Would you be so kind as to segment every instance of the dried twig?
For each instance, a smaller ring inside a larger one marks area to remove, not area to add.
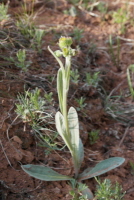
[[[9,160],[7,155],[5,151],[1,140],[0,139],[0,144],[2,148],[4,154],[10,166],[13,168],[13,166],[12,166],[10,161]]]
[[[130,127],[130,126],[129,124],[125,130],[124,134],[119,144],[119,148],[121,146],[127,134]]]

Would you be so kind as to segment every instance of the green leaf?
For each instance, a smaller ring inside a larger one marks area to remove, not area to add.
[[[58,132],[62,138],[69,149],[71,151],[72,151],[71,146],[69,140],[70,142],[70,138],[68,138],[68,134],[66,133],[66,129],[64,123],[64,118],[62,114],[58,111],[55,116],[56,127]]]
[[[79,163],[82,163],[84,159],[84,151],[83,144],[80,138],[79,141],[79,146],[78,151],[79,159]]]
[[[107,160],[102,161],[95,166],[95,167],[91,169],[92,168],[87,168],[83,173],[79,174],[78,179],[78,181],[89,179],[93,177],[98,176],[107,172],[121,165],[125,160],[124,158],[118,157],[112,157],[114,158],[105,159]]]
[[[93,200],[94,197],[90,189],[88,188],[87,188],[82,191],[81,192],[82,194],[87,196],[88,200]]]
[[[59,102],[61,112],[63,112],[63,80],[62,71],[61,67],[58,71],[57,78],[57,87]]]
[[[71,107],[68,112],[68,119],[69,129],[71,137],[72,154],[75,167],[76,172],[77,174],[80,167],[84,157],[84,154],[83,145],[80,139],[79,132],[79,127],[78,116],[76,111],[75,108]]]
[[[30,164],[26,165],[23,165],[21,166],[24,171],[31,176],[38,179],[45,181],[54,181],[67,180],[71,180],[74,178],[71,178],[71,177],[60,174],[48,167],[41,166],[39,165],[35,165]]]
[[[69,129],[71,136],[71,143],[74,150],[75,151],[77,152],[79,147],[79,127],[78,116],[76,110],[72,107],[71,106],[68,112],[68,121]]]

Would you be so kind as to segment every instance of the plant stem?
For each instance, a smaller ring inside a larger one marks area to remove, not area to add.
[[[70,55],[66,57],[65,60],[65,69],[63,73],[63,113],[64,121],[66,129],[66,132],[69,138],[71,138],[70,132],[69,130],[68,119],[67,104],[67,98],[69,87],[70,79],[70,75],[71,61],[71,57]],[[75,175],[76,180],[78,176],[78,170],[79,172],[78,165],[78,164],[75,157],[74,153],[72,149],[70,149],[70,150],[72,157],[74,165]]]
[[[66,80],[63,75],[63,113],[62,113],[64,118],[65,128],[66,128],[66,132],[68,135],[69,136],[70,136],[69,133],[68,121],[67,114],[67,94],[68,92],[66,90],[67,81]]]
[[[71,56],[67,56],[65,60],[65,68],[64,72],[62,69],[63,79],[63,111],[64,121],[66,129],[66,133],[68,134],[68,137],[70,137],[70,135],[68,123],[67,107],[67,97],[69,88],[70,76],[71,59]]]
[[[127,68],[127,76],[129,88],[132,96],[132,102],[134,99],[134,92],[131,80],[130,75],[130,68]]]

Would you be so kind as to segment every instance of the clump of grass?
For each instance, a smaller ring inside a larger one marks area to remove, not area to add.
[[[122,8],[119,8],[117,11],[113,12],[113,19],[114,23],[115,23],[119,24],[120,28],[120,33],[123,34],[126,32],[126,28],[125,25],[129,19],[129,13],[127,7],[126,9]]]
[[[120,72],[120,48],[121,50],[120,40],[118,36],[115,41],[112,37],[112,35],[110,35],[109,38],[108,42],[109,46],[109,52],[113,63],[117,68]],[[116,43],[116,47],[115,45]]]
[[[125,194],[125,192],[122,192],[122,189],[121,184],[120,186],[118,182],[117,182],[114,184],[112,184],[110,179],[105,179],[102,183],[99,179],[95,178],[97,182],[98,183],[96,192],[95,193],[97,199],[100,200],[122,200]]]
[[[133,86],[134,74],[134,64],[130,65],[127,69],[127,76],[129,88],[131,93],[132,99],[134,102],[134,90]]]
[[[28,20],[24,18],[18,18],[20,19],[16,21],[16,25],[18,29],[19,32],[20,30],[20,32],[24,37],[25,35],[25,38],[29,40],[30,39],[32,39],[34,34],[35,34],[35,26],[33,22],[28,19]]]
[[[34,24],[35,23],[33,23],[30,21],[26,21],[26,20],[22,18],[23,19],[18,20],[16,23],[18,29],[23,36],[28,40],[30,40],[30,47],[34,49],[35,50],[36,50],[40,53],[42,52],[41,47],[42,43],[42,39],[45,34],[45,31],[41,29],[37,29]]]
[[[18,21],[17,19],[16,25],[21,34],[29,41],[29,39],[31,44],[30,47],[33,48],[35,50],[36,50],[40,53],[42,52],[41,47],[42,43],[42,39],[45,33],[45,31],[41,29],[36,28],[35,24],[34,23],[34,4],[35,0],[32,0],[31,12],[28,15],[27,9],[28,11],[28,5],[25,1],[23,5],[22,4],[23,11],[22,15],[19,15],[18,17]]]
[[[87,103],[85,103],[86,98],[84,98],[83,96],[78,99],[78,98],[75,99],[78,104],[79,107],[77,107],[78,112],[79,111],[86,107]]]
[[[0,3],[0,22],[4,20],[8,20],[9,19],[8,10],[8,4],[4,5],[4,3]]]
[[[45,93],[44,98],[45,96],[46,101],[50,104],[51,104],[53,100],[53,96],[52,98],[53,94],[53,92],[49,92],[51,93]]]
[[[40,91],[37,87],[35,90],[31,91],[25,91],[24,95],[19,94],[17,97],[17,98],[19,102],[20,103],[16,103],[16,112],[19,117],[21,117],[24,123],[28,123],[33,127],[35,127],[39,125],[42,121],[42,120],[46,120],[44,119],[51,116],[45,112],[45,100],[40,95]],[[46,115],[44,118],[43,114],[47,114]]]
[[[86,73],[86,77],[85,81],[87,86],[91,86],[95,88],[97,88],[100,80],[99,73],[100,75],[100,72],[96,72],[92,74],[90,73]]]
[[[78,69],[74,69],[76,70],[71,70],[70,72],[71,80],[73,83],[78,84],[80,75],[79,74]]]
[[[83,35],[82,35],[84,31],[83,29],[80,29],[76,27],[72,30],[74,31],[70,34],[71,36],[78,45],[83,37]]]
[[[80,183],[76,182],[78,181],[73,180],[72,181],[71,180],[69,184],[71,185],[72,189],[69,193],[72,197],[72,200],[88,200],[87,195],[83,195],[82,192],[83,190],[87,189],[87,188],[86,184]]]
[[[108,7],[106,3],[107,2],[101,1],[99,1],[97,6],[96,6],[98,11],[102,13],[103,15],[107,13]]]
[[[53,149],[57,148],[56,145],[55,141],[54,143],[56,133],[52,130],[50,130],[50,128],[53,123],[53,118],[50,112],[48,104],[48,101],[44,99],[44,98],[40,96],[40,91],[37,87],[35,90],[31,91],[25,91],[24,95],[20,94],[17,96],[18,102],[17,104],[16,102],[16,112],[18,116],[19,117],[20,117],[25,125],[28,124],[30,125],[35,134],[41,142],[43,146],[52,147],[49,149]],[[53,134],[53,136],[51,136],[51,131]],[[45,133],[49,132],[49,135]],[[50,100],[50,98],[47,99]]]
[[[108,95],[110,96],[105,96],[104,106],[106,113],[114,119],[128,126],[128,124],[133,126],[134,122],[133,117],[133,104],[132,104],[125,102],[121,102],[121,99],[124,98],[124,95],[112,96],[114,95]]]
[[[16,56],[12,56],[8,57],[4,56],[1,56],[3,59],[11,62],[11,64],[13,64],[17,67],[21,69],[23,72],[27,72],[29,66],[31,65],[32,61],[27,61],[26,59],[27,55],[26,54],[26,50],[24,49],[20,49],[16,52]]]
[[[90,143],[91,145],[95,144],[99,137],[99,130],[93,130],[89,133],[89,137]]]
[[[22,18],[23,19],[19,19],[16,23],[18,29],[23,36],[28,40],[30,40],[31,44],[31,47],[35,48],[33,49],[37,49],[39,50],[41,46],[41,42],[43,35],[44,37],[45,31],[41,29],[37,29],[33,22],[28,20],[28,21]]]
[[[20,68],[22,69],[22,71],[26,72],[27,71],[29,66],[30,66],[32,62],[30,61],[26,61],[26,50],[25,49],[21,49],[17,51],[19,52],[16,53],[17,59],[17,61],[15,61],[15,65]]]

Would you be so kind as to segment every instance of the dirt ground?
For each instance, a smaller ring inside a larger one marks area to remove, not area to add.
[[[79,99],[83,96],[85,99],[86,106],[78,111],[79,116],[81,137],[84,145],[85,157],[82,170],[89,166],[93,166],[100,161],[112,157],[124,157],[125,161],[123,165],[101,176],[101,180],[108,177],[114,184],[116,180],[122,185],[123,191],[127,191],[123,200],[134,200],[134,168],[131,167],[130,163],[134,163],[134,103],[131,96],[128,85],[126,71],[129,65],[134,64],[134,25],[128,21],[125,25],[125,33],[120,33],[120,25],[113,22],[113,17],[109,14],[102,15],[99,11],[95,9],[91,12],[87,12],[80,7],[76,8],[78,13],[75,17],[64,13],[65,10],[69,10],[72,4],[62,0],[57,1],[39,1],[34,5],[34,9],[37,14],[34,19],[34,22],[38,28],[44,29],[46,33],[43,38],[41,54],[27,47],[28,60],[33,61],[26,74],[14,65],[0,57],[0,135],[0,200],[27,200],[31,199],[36,200],[71,200],[71,196],[69,195],[70,187],[67,181],[55,182],[44,182],[33,178],[27,175],[21,168],[21,164],[40,164],[51,167],[61,173],[67,175],[73,175],[73,168],[70,153],[66,147],[63,151],[57,150],[52,150],[49,154],[45,153],[48,148],[40,145],[29,124],[25,125],[15,112],[18,93],[24,94],[24,89],[34,90],[36,87],[40,89],[43,97],[45,92],[53,92],[53,109],[55,113],[58,109],[58,101],[56,89],[56,75],[59,67],[55,60],[48,50],[48,44],[54,50],[58,49],[57,40],[62,36],[72,36],[74,42],[73,47],[79,46],[79,54],[72,59],[72,68],[78,70],[80,76],[78,84],[71,82],[68,100],[69,106],[80,107],[75,99]],[[20,38],[15,27],[15,21],[16,13],[21,15],[22,10],[21,1],[11,1],[9,7],[10,21],[1,23],[0,32],[0,41],[1,43],[0,54],[7,57],[23,46],[28,45],[28,42]],[[100,80],[99,85],[95,88],[91,86],[86,86],[84,80],[86,72],[100,72]],[[109,50],[110,48],[108,42],[110,33],[115,43],[114,48],[115,55],[117,55],[117,44],[116,37],[118,36],[120,41],[119,60],[117,64],[113,60]],[[105,1],[108,5],[109,12],[125,6],[124,1]],[[95,144],[90,144],[89,133],[93,130],[99,130],[99,137]],[[83,30],[82,37],[79,41],[74,37],[73,31],[75,27]],[[83,182],[88,185],[93,192],[96,190],[96,182],[93,178]],[[134,3],[133,0],[129,4],[132,16],[134,15]],[[57,138],[55,142],[60,143],[59,148],[64,145],[61,138]],[[30,1],[27,2],[31,5]]]

